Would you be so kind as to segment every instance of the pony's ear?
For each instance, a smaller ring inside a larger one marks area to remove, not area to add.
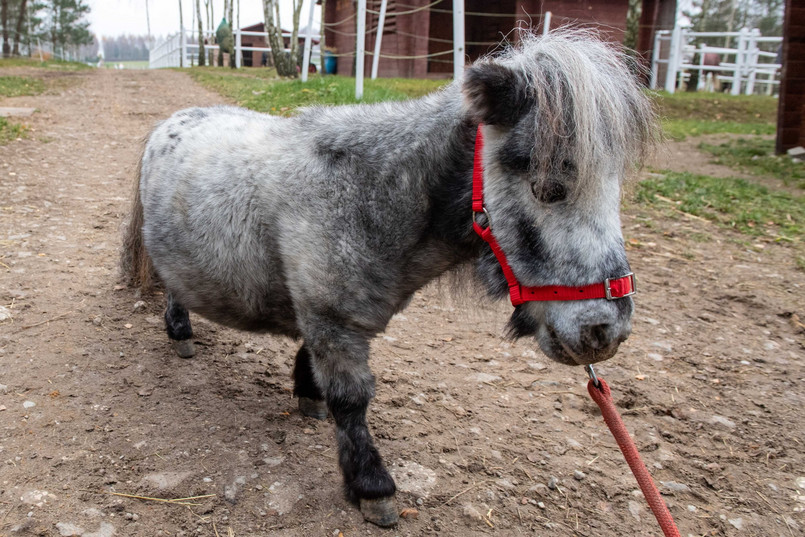
[[[531,104],[528,94],[526,81],[523,76],[504,66],[492,63],[475,64],[465,72],[462,91],[465,97],[465,105],[469,116],[476,122],[509,127],[514,126],[525,110]]]

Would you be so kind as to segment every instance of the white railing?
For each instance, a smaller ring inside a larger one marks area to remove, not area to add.
[[[759,30],[743,29],[739,32],[692,32],[677,26],[673,31],[663,30],[655,34],[652,62],[650,88],[659,90],[659,65],[666,65],[664,89],[673,94],[677,87],[689,79],[691,71],[699,71],[697,90],[708,89],[712,90],[714,80],[731,83],[730,93],[734,95],[755,93],[755,85],[764,85],[766,94],[771,94],[774,86],[780,84],[776,78],[782,65],[773,62],[778,54],[761,50],[759,44],[778,44],[782,42],[782,37],[762,37]],[[690,43],[696,39],[717,39],[721,41],[736,40],[736,48],[712,46],[702,43],[697,47]],[[718,65],[705,65],[705,54],[717,54],[721,61]],[[691,62],[697,53],[699,62],[695,64]],[[664,49],[668,55],[662,58]]]
[[[186,67],[193,65],[198,65],[198,60],[200,45],[193,40],[197,37],[196,33],[183,30],[178,33],[161,40],[149,51],[149,68]],[[254,32],[235,30],[234,35],[235,46],[234,51],[236,68],[242,68],[242,56],[244,52],[261,52],[270,53],[272,49],[268,47],[242,46],[242,36],[255,36],[267,39],[268,34],[264,32]],[[312,47],[310,55],[310,62],[315,64],[321,70],[321,58],[320,49],[317,45]],[[205,54],[211,50],[218,51],[219,46],[214,44],[204,44]],[[214,32],[206,31],[202,34],[212,43],[214,36]],[[290,38],[292,33],[286,32],[282,34],[284,38]],[[297,38],[302,39],[306,38],[307,34],[299,34]],[[320,39],[319,35],[311,34],[311,39]],[[289,48],[284,51],[290,52]]]

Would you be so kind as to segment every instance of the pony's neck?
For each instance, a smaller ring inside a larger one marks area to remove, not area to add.
[[[462,262],[478,255],[479,243],[471,225],[472,172],[476,124],[467,118],[461,105],[461,96],[458,87],[454,85],[435,97],[437,111],[423,119],[423,128],[429,128],[433,133],[425,138],[431,140],[431,146],[421,148],[431,165],[430,173],[423,178],[427,186],[431,207],[429,224],[433,238],[446,244]]]

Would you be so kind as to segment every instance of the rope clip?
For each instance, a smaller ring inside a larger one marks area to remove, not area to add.
[[[602,390],[601,384],[593,368],[592,364],[586,364],[584,368],[593,384],[597,389]]]

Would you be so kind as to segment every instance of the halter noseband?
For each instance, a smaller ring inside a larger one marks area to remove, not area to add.
[[[555,285],[527,287],[520,285],[491,229],[491,220],[483,202],[483,168],[482,155],[483,145],[482,124],[479,124],[476,136],[474,157],[472,206],[473,214],[473,229],[489,245],[500,264],[509,287],[510,299],[514,307],[528,301],[560,301],[604,298],[610,300],[627,297],[635,294],[636,290],[635,278],[633,272],[618,278],[608,278],[601,282],[580,286],[565,286]],[[477,218],[481,214],[486,215],[486,224],[482,227]]]

